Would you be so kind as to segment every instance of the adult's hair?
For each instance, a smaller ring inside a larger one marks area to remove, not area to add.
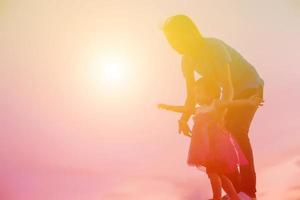
[[[192,35],[192,37],[201,38],[201,35],[197,27],[192,20],[188,16],[184,15],[177,15],[167,18],[166,20],[162,28],[163,28],[164,33],[168,36],[169,35],[176,37],[176,36],[179,38],[184,37],[187,35]]]

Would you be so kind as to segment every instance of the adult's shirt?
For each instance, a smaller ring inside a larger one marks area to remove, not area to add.
[[[225,80],[221,78],[228,74],[223,74],[227,71],[222,69],[222,67],[226,67],[229,65],[230,69],[231,77],[234,93],[234,97],[239,95],[242,92],[248,89],[258,88],[264,85],[264,81],[259,75],[255,68],[241,55],[234,49],[222,41],[218,39],[212,38],[205,38],[204,41],[203,46],[199,52],[196,56],[192,58],[194,64],[193,67],[189,66],[190,67],[183,66],[182,70],[186,79],[194,79],[194,71],[198,72],[202,77],[206,76],[210,77],[219,83],[220,87],[222,87],[222,83],[218,80]]]

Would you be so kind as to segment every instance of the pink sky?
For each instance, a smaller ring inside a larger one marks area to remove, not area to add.
[[[184,13],[192,17],[203,35],[220,38],[236,49],[254,65],[265,81],[265,106],[258,111],[251,129],[251,135],[257,168],[259,197],[263,200],[274,199],[300,199],[300,181],[295,177],[300,177],[300,141],[299,92],[300,78],[299,62],[300,49],[300,4],[294,0],[278,0],[238,2],[231,0],[225,2],[189,0],[164,1],[136,0],[121,1],[37,0],[19,1],[13,0],[0,2],[0,95],[0,120],[1,140],[0,157],[1,163],[0,197],[13,200],[42,200],[147,199],[182,200],[207,199],[210,195],[209,183],[205,174],[187,166],[186,161],[189,139],[177,134],[177,121],[179,115],[158,110],[155,106],[159,102],[178,104],[183,104],[185,97],[185,85],[180,69],[180,58],[168,45],[159,28],[164,19],[173,14]],[[119,87],[107,88],[94,80],[98,73],[91,64],[93,59],[105,60],[109,55],[128,64],[123,68],[127,75]]]

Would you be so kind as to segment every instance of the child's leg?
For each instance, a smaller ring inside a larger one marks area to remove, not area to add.
[[[238,198],[237,193],[232,183],[229,178],[225,175],[220,175],[222,183],[222,186],[226,193],[229,195],[230,199],[235,200],[239,200],[239,196]]]
[[[213,193],[213,199],[216,200],[221,200],[222,190],[222,184],[221,179],[219,175],[215,173],[208,173],[208,177],[209,177]]]

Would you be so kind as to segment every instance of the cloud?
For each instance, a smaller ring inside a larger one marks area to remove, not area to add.
[[[182,191],[177,188],[171,183],[167,181],[155,180],[148,179],[138,180],[126,179],[120,184],[116,186],[108,193],[104,195],[104,199],[117,199],[121,196],[123,200],[128,199],[137,199],[150,200],[154,199],[177,200],[181,200],[183,199],[183,195]]]
[[[295,161],[296,167],[297,165],[300,169],[300,159]]]
[[[300,173],[299,162],[300,157],[296,156],[282,163],[269,167],[268,167],[261,171],[258,175],[258,191],[264,195],[259,194],[259,198],[263,200],[264,199],[268,200],[269,199],[294,199],[300,197],[300,180],[296,177],[300,177]]]
[[[136,176],[126,177],[120,182],[107,189],[105,193],[101,197],[109,200],[122,199],[126,200],[133,199],[154,200],[152,199],[177,200],[185,200],[204,199],[208,199],[210,196],[210,186],[208,181],[201,181],[202,175],[201,178],[197,177],[189,177],[189,175],[185,176],[171,176],[163,174],[156,174],[158,175]]]
[[[287,192],[288,197],[292,200],[293,199],[300,200],[300,183],[299,185],[293,186],[288,189]]]
[[[296,186],[294,186],[289,189],[291,191],[300,191],[300,185]]]

